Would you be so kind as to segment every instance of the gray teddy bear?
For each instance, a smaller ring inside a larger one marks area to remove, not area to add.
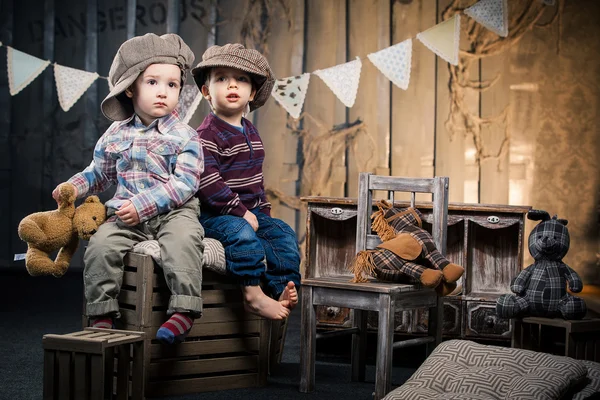
[[[567,292],[567,283],[571,292],[578,293],[582,291],[583,284],[578,274],[566,264],[562,262],[562,258],[567,254],[570,244],[569,232],[566,226],[568,221],[564,219],[557,219],[556,215],[551,218],[547,211],[539,210],[531,210],[528,214],[528,220],[543,221],[533,229],[529,237],[529,250],[535,262],[520,272],[511,285],[511,291],[515,294],[506,294],[498,298],[496,305],[497,315],[502,318],[509,318],[530,316],[547,317],[557,317],[561,316],[566,319],[582,319],[587,311],[585,301]]]

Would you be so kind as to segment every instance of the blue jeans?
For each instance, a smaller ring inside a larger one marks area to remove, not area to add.
[[[266,293],[277,299],[280,295],[289,281],[293,281],[298,289],[300,285],[300,255],[295,233],[292,228],[280,219],[270,217],[260,212],[255,208],[251,212],[256,215],[259,227],[256,233],[248,222],[241,217],[229,215],[216,215],[202,211],[200,221],[205,231],[205,236],[220,241],[224,247],[228,274],[239,280],[242,285],[247,286],[266,285]],[[266,268],[263,262],[266,258]]]

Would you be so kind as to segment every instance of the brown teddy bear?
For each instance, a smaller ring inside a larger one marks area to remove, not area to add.
[[[27,243],[28,249],[25,258],[25,263],[28,273],[33,276],[44,275],[62,276],[67,270],[73,255],[78,247],[79,239],[89,240],[91,236],[106,219],[106,209],[97,196],[90,196],[79,206],[75,209],[75,187],[71,184],[62,184],[59,188],[58,210],[33,213],[23,218],[18,227],[18,236]],[[49,253],[59,250],[57,257],[53,262],[50,258]]]

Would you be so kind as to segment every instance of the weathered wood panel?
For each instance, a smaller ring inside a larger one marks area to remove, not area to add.
[[[415,38],[417,34],[436,24],[436,8],[423,2],[414,1],[412,2],[394,2],[393,9],[392,44],[399,43],[409,38],[413,38],[412,67],[409,87],[405,91],[392,84],[391,103],[391,176],[422,177],[432,177],[434,173],[434,142],[435,120],[432,115],[435,108],[436,65],[435,55]],[[397,199],[409,199],[410,194],[400,193]],[[425,195],[419,195],[416,199],[425,200]]]
[[[26,245],[17,237],[17,227],[20,220],[26,215],[33,212],[42,210],[41,198],[44,154],[42,143],[44,139],[44,126],[49,122],[43,120],[40,100],[43,94],[43,79],[38,78],[11,99],[11,148],[12,158],[11,171],[13,183],[9,194],[11,201],[12,209],[6,217],[10,222],[15,248],[3,258],[11,261],[13,253],[25,253]],[[43,2],[39,2],[39,7],[33,7],[25,2],[14,1],[13,5],[14,9],[14,25],[12,43],[8,43],[16,49],[39,58],[43,58],[43,29],[44,11]],[[7,49],[2,49],[3,54]]]
[[[464,191],[465,157],[465,139],[462,133],[447,129],[446,124],[450,110],[450,96],[448,84],[450,78],[449,69],[449,64],[444,60],[436,55],[436,66],[437,70],[436,91],[435,124],[435,166],[434,175],[439,176],[448,176],[450,179],[449,196],[449,200],[455,202],[463,201]],[[438,15],[437,23],[443,22],[442,17],[443,12],[450,4],[452,0],[439,0],[437,5]],[[419,47],[424,45],[419,43]]]
[[[261,109],[257,110],[255,120],[265,147],[266,156],[263,170],[266,187],[279,190],[288,196],[296,196],[296,188],[299,177],[297,158],[298,146],[298,137],[286,126],[288,113],[271,98]],[[299,0],[290,3],[289,15],[286,15],[282,7],[274,7],[271,22],[271,34],[267,43],[268,49],[267,58],[276,78],[282,78],[299,75],[303,72],[302,67],[304,24],[304,1]],[[275,198],[271,200],[273,206],[271,215],[282,219],[295,228],[296,222],[296,210],[288,207]]]
[[[510,87],[511,80],[509,57],[502,53],[498,55],[482,58],[481,63],[481,80],[485,82],[499,76],[494,85],[481,93],[480,113],[483,119],[492,118],[493,123],[481,125],[481,140],[484,147],[484,157],[481,161],[479,180],[480,192],[478,201],[495,204],[507,204],[509,196],[509,176],[510,166],[509,153],[510,135],[512,131],[510,116],[502,117],[504,111],[509,104],[510,98]]]
[[[355,146],[349,149],[347,164],[347,186],[346,195],[356,198],[358,191],[358,173],[373,171],[378,174],[389,175],[390,133],[390,81],[366,58],[368,54],[390,46],[390,2],[386,0],[350,0],[349,5],[349,51],[348,60],[351,61],[358,57],[362,58],[361,78],[355,103],[353,107],[349,109],[349,123],[359,119],[366,123],[366,132],[355,139]]]
[[[330,1],[328,6],[324,8],[322,2],[315,0],[307,0],[307,11],[305,53],[305,71],[310,72],[320,69],[329,68],[347,61],[346,48],[346,1],[336,0]],[[304,119],[304,128],[309,134],[303,140],[321,135],[336,125],[346,122],[346,108],[319,77],[312,75],[304,107],[305,111],[310,117]],[[314,182],[314,177],[303,175],[302,194],[325,194],[335,196],[344,195],[344,184],[346,180],[346,159],[342,156],[333,162],[332,179],[323,186]],[[320,149],[321,154],[331,154],[332,144],[325,142]]]

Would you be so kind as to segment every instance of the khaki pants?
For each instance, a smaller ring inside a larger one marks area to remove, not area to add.
[[[168,315],[178,312],[189,312],[194,319],[201,315],[203,305],[201,296],[203,245],[204,230],[199,222],[199,203],[197,198],[193,198],[183,206],[133,227],[128,227],[118,219],[114,222],[105,222],[91,238],[84,256],[84,279],[87,315],[91,317],[103,316],[120,317],[117,299],[122,283],[125,255],[138,242],[155,239],[159,242],[165,280],[172,294],[169,302]],[[109,210],[109,215],[114,214],[114,210]]]

